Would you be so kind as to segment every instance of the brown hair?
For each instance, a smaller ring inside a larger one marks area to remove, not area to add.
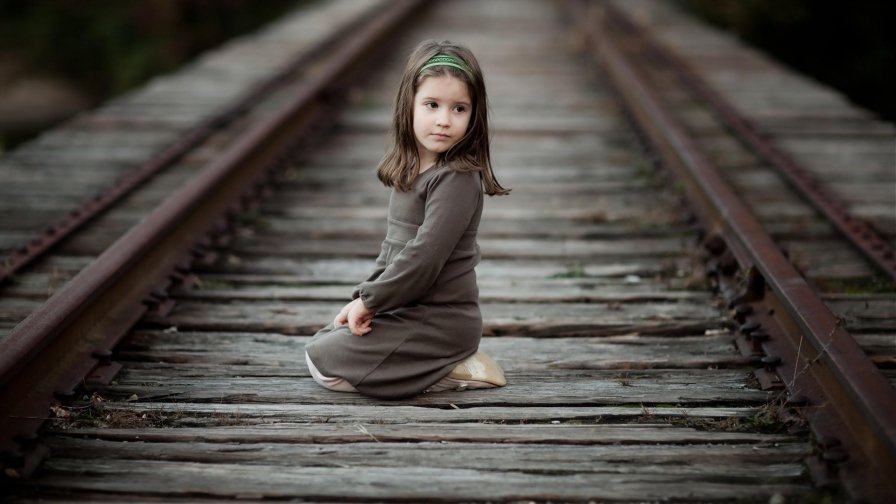
[[[464,136],[447,151],[438,155],[437,165],[452,164],[452,168],[459,171],[477,171],[481,173],[485,193],[491,195],[503,195],[511,192],[498,183],[492,170],[490,158],[487,97],[482,73],[476,58],[468,48],[448,42],[424,41],[417,46],[409,56],[396,97],[391,134],[393,142],[378,165],[377,172],[378,178],[388,187],[394,187],[402,191],[408,191],[420,168],[416,141],[413,129],[413,103],[416,92],[425,78],[432,76],[450,75],[466,83],[472,102],[471,118]],[[434,66],[420,71],[427,61],[439,54],[454,56],[470,73],[450,66]]]

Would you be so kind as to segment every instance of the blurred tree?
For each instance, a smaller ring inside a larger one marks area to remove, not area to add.
[[[272,20],[297,4],[300,0],[266,0],[262,2],[247,0],[93,0],[86,2],[75,0],[0,0],[0,62],[14,62],[6,65],[6,74],[0,74],[0,80],[38,74],[64,80],[79,90],[94,103],[137,86],[152,76],[171,71],[205,49],[218,45],[228,38],[254,29]],[[5,132],[8,137],[20,141],[25,139],[21,132]]]
[[[746,41],[766,51],[785,63],[842,91],[854,102],[875,112],[889,121],[896,121],[896,101],[893,90],[896,86],[896,36],[893,24],[896,19],[896,2],[871,0],[836,1],[832,0],[681,0],[687,8],[719,26],[731,30]]]

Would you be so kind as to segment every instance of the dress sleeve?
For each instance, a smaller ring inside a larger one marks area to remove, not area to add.
[[[463,172],[447,169],[431,178],[428,184],[423,221],[413,239],[409,240],[403,248],[376,279],[359,284],[358,291],[364,305],[372,312],[388,311],[411,303],[426,293],[436,280],[444,265],[467,229],[478,207],[482,192],[478,172]]]
[[[386,267],[384,266],[377,266],[373,272],[369,275],[367,279],[362,282],[362,283],[355,286],[352,292],[351,297],[352,300],[357,299],[360,295],[360,289],[362,284],[367,282],[371,282],[379,278],[380,275],[385,271]]]

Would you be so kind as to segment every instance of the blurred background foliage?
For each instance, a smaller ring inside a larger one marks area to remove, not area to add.
[[[9,73],[49,76],[63,80],[85,96],[90,106],[135,87],[154,75],[172,71],[202,51],[220,44],[227,39],[254,29],[270,21],[301,2],[294,0],[40,0],[0,0],[0,57],[8,62],[5,78],[16,78]],[[16,72],[8,70],[13,65]]]
[[[713,24],[733,32],[747,42],[771,54],[780,61],[840,90],[855,103],[876,113],[888,121],[896,121],[896,77],[896,2],[884,0],[679,0],[685,7]]]
[[[23,79],[14,94],[7,84],[22,76],[41,75],[63,84],[68,96],[75,95],[69,115],[78,107],[91,106],[137,86],[154,75],[170,72],[201,52],[237,35],[258,28],[302,1],[295,0],[0,0],[0,100],[13,107],[13,96],[23,88],[36,89]],[[894,29],[896,1],[866,0],[674,0],[710,22],[731,31],[785,63],[841,90],[854,102],[891,121],[896,120],[893,77],[896,73]],[[17,129],[0,116],[0,151],[26,139],[56,121],[64,119],[65,115],[27,123]],[[29,103],[14,110],[28,112],[37,92],[32,91]],[[46,100],[45,109],[62,108]]]

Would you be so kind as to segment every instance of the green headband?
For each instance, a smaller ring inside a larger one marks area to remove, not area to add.
[[[418,72],[418,75],[428,68],[438,66],[447,66],[456,68],[462,71],[472,80],[474,80],[472,73],[466,66],[464,66],[460,60],[450,55],[444,54],[437,54],[431,58],[422,66]]]

